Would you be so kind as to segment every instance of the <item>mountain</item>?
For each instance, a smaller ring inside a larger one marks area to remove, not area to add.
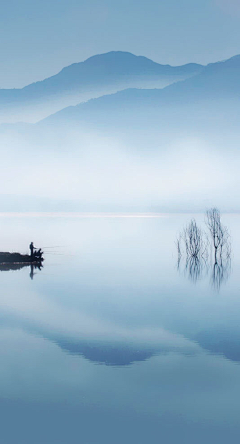
[[[104,128],[113,125],[115,130],[119,125],[136,124],[136,128],[140,124],[148,128],[154,123],[160,124],[164,122],[168,125],[185,128],[190,121],[198,122],[202,120],[207,124],[208,120],[212,121],[217,118],[228,119],[230,124],[230,116],[232,116],[232,123],[238,120],[236,110],[239,110],[240,84],[240,56],[236,56],[228,60],[208,65],[198,74],[185,80],[173,84],[162,89],[128,89],[74,106],[62,110],[44,120],[44,124],[72,123],[80,125],[91,125]]]
[[[1,183],[4,195],[18,195],[18,202],[12,202],[3,196],[0,203],[6,210],[17,207],[32,210],[36,208],[66,211],[127,211],[131,209],[135,211],[202,211],[207,207],[218,206],[224,211],[237,211],[238,200],[240,156],[239,152],[240,72],[240,55],[228,60],[207,66],[194,76],[161,89],[128,89],[67,108],[35,124],[19,125],[0,125],[0,139],[3,153]],[[27,199],[28,194],[44,199]]]
[[[183,66],[175,67],[168,65],[162,65],[154,62],[146,57],[136,56],[130,53],[117,51],[91,57],[84,62],[76,63],[63,69],[62,71],[55,75],[42,81],[37,82],[20,89],[0,90],[0,123],[17,122],[17,121],[34,122],[69,105],[74,105],[87,100],[128,88],[162,88],[174,82],[191,77],[202,71],[203,67],[197,64],[188,64]]]

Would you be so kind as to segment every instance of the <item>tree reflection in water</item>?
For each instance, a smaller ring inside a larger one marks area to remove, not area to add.
[[[191,257],[186,260],[185,269],[185,274],[187,274],[190,280],[195,283],[200,279],[201,279],[206,272],[206,266],[205,261],[200,259],[197,257]]]
[[[220,263],[216,261],[213,266],[211,280],[212,285],[215,290],[218,291],[220,290],[222,284],[227,282],[228,279],[231,273],[231,261],[228,257],[225,261],[221,261]]]
[[[227,258],[221,261],[217,261],[213,264],[203,258],[193,257],[188,258],[184,261],[180,256],[177,263],[177,268],[180,273],[185,275],[190,281],[196,284],[198,281],[205,278],[210,274],[210,283],[215,291],[220,291],[222,284],[226,283],[230,276],[231,272],[231,259]]]

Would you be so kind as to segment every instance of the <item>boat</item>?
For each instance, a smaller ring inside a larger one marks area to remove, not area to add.
[[[0,264],[1,266],[10,264],[13,265],[22,265],[20,264],[29,265],[35,265],[41,264],[44,260],[43,255],[43,251],[42,253],[41,249],[32,254],[32,255],[25,254],[25,255],[19,253],[13,252],[15,253],[5,252],[0,252]]]

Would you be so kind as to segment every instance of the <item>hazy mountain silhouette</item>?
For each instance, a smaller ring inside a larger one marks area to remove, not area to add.
[[[98,97],[104,94],[111,93],[131,87],[142,88],[161,88],[174,82],[188,78],[200,72],[204,68],[200,65],[196,64],[188,64],[183,66],[175,67],[168,65],[160,65],[145,57],[137,56],[127,52],[116,51],[91,57],[83,62],[73,64],[65,68],[57,74],[42,81],[37,82],[20,89],[0,90],[0,121],[5,122],[28,121],[33,122],[67,106],[76,104],[94,97]]]
[[[185,130],[197,125],[212,127],[224,121],[225,129],[234,124],[238,125],[237,118],[239,107],[240,83],[240,56],[236,56],[226,61],[208,65],[198,74],[186,80],[175,83],[162,89],[127,89],[114,94],[108,95],[74,106],[62,110],[44,120],[44,124],[56,125],[60,123],[83,125],[89,125],[100,128],[112,128],[116,131],[119,126],[136,130],[145,127],[148,133],[152,125],[162,126],[165,131],[170,128]]]
[[[32,211],[48,210],[57,211],[128,211],[129,207],[137,211],[187,211],[191,208],[200,211],[205,208],[208,198],[230,211],[238,206],[234,193],[238,186],[238,178],[236,174],[239,156],[239,143],[240,81],[240,55],[226,61],[208,65],[193,77],[173,84],[162,89],[128,89],[66,108],[36,124],[9,124],[0,126],[1,144],[4,150],[3,165],[3,185],[7,184],[6,194],[14,194],[16,188],[24,196],[15,203],[12,197],[3,196],[0,203],[6,211],[15,208]],[[184,176],[185,167],[187,175],[191,168],[196,168],[195,164],[194,149],[206,154],[207,163],[199,173],[199,182],[195,183],[192,177],[185,185],[183,180],[178,179],[182,187],[181,195],[177,194],[174,188],[168,191],[171,176],[175,180],[177,167],[186,156],[185,149],[188,149],[186,166],[182,165],[178,174]],[[218,176],[218,180],[222,185],[222,191],[209,182],[209,190],[205,189],[204,168],[208,168],[208,178]],[[28,199],[29,188],[26,178],[36,189],[39,196],[48,196],[49,199]],[[137,178],[146,175],[145,195],[135,187],[134,174]],[[74,181],[76,176],[76,187],[66,188],[67,180]],[[211,159],[221,151],[222,156],[217,156],[218,168],[215,172],[215,162]],[[159,184],[159,196],[154,183],[161,178],[164,189]],[[6,173],[11,165],[11,183]],[[57,191],[52,192],[52,183],[57,185]],[[145,158],[149,163],[145,173]],[[32,169],[33,157],[36,163]],[[139,152],[141,157],[135,160]],[[156,165],[152,157],[156,156]],[[235,182],[227,179],[233,177]],[[97,63],[94,57],[91,62]]]

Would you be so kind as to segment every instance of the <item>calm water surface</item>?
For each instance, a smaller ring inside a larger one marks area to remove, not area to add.
[[[225,215],[224,220],[231,232],[233,248],[231,269],[224,270],[219,283],[213,283],[212,264],[202,268],[199,276],[191,276],[183,263],[178,266],[174,242],[178,232],[192,216],[186,215],[163,215],[159,217],[105,217],[43,216],[1,215],[0,219],[1,235],[1,251],[26,251],[30,241],[34,241],[37,247],[44,247],[46,259],[42,270],[35,270],[33,277],[29,267],[16,271],[1,271],[0,390],[1,442],[5,444],[160,444],[202,444],[236,442],[240,432],[240,233],[240,215]],[[196,219],[201,223],[205,217],[197,214]]]

